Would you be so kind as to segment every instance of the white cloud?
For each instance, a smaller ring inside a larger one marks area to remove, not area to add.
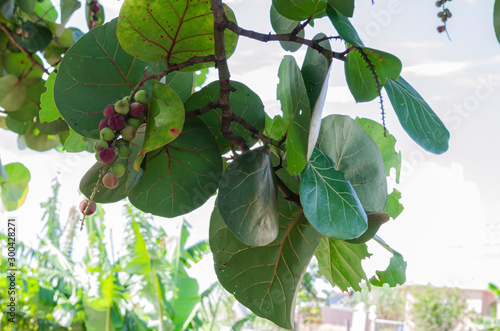
[[[435,76],[450,75],[448,74],[463,71],[467,67],[468,63],[466,62],[439,62],[437,63],[433,63],[417,65],[409,66],[403,68],[403,73],[412,73],[418,76]]]

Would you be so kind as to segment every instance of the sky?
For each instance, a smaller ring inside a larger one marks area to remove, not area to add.
[[[383,239],[402,254],[407,262],[407,283],[486,289],[489,281],[500,284],[500,219],[497,210],[500,205],[500,155],[500,130],[496,127],[500,120],[500,46],[495,38],[492,22],[493,0],[452,1],[448,6],[454,16],[447,22],[451,40],[444,34],[438,34],[436,28],[440,23],[434,1],[376,0],[373,6],[369,0],[357,0],[353,22],[366,46],[398,55],[403,64],[403,76],[426,100],[448,128],[451,135],[449,150],[440,156],[425,152],[402,129],[386,95],[384,94],[387,128],[398,140],[396,148],[402,151],[403,160],[400,184],[395,183],[394,174],[388,179],[390,188],[395,187],[402,193],[405,210],[398,218],[384,225],[379,233]],[[22,162],[30,169],[32,176],[27,202],[19,210],[5,214],[17,217],[19,226],[18,239],[36,244],[42,225],[39,204],[50,196],[52,180],[56,177],[62,184],[60,198],[61,219],[65,221],[70,207],[78,205],[82,198],[78,191],[79,180],[95,161],[92,154],[71,154],[52,151],[41,153],[16,148],[16,135],[2,130],[0,138],[0,154],[3,163]],[[284,55],[291,54],[282,50],[278,43],[266,43],[240,38],[235,54],[228,61],[232,79],[245,83],[259,95],[270,115],[280,114],[280,103],[276,99],[277,70]],[[378,101],[356,104],[346,85],[342,62],[334,61],[324,113],[365,117],[380,121]],[[268,14],[271,0],[232,0],[226,2],[234,10],[239,26],[264,33],[272,32]],[[184,217],[192,224],[191,243],[207,238],[209,217],[214,202],[210,199],[203,207]],[[122,243],[121,232],[125,221],[119,204],[106,205],[107,242],[112,240],[116,249]],[[193,275],[204,275],[199,279],[202,289],[215,279],[211,259],[207,258],[193,269]],[[369,245],[374,256],[365,265],[369,271],[386,269],[389,256],[378,247]],[[327,18],[315,23],[315,29],[307,28],[306,37],[311,38],[320,31],[332,36],[337,34]],[[122,0],[100,1],[106,7],[107,20],[117,16]],[[183,218],[172,219],[156,218],[157,225],[165,226],[168,233],[172,233]],[[80,9],[67,26],[79,26],[84,32],[83,13]],[[307,49],[303,47],[294,54],[300,66]],[[333,50],[343,50],[342,42],[332,41]],[[77,241],[85,241],[85,232],[77,231]],[[216,72],[212,70],[208,81],[216,80]],[[5,232],[5,224],[0,224],[0,230]]]

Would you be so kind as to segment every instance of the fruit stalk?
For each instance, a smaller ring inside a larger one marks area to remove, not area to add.
[[[105,164],[105,165],[98,177],[98,179],[90,197],[89,196],[89,201],[83,213],[83,215],[81,221],[81,225],[80,230],[83,230],[84,223],[87,211],[93,200],[98,189],[100,185],[100,183],[103,177],[108,171],[110,167],[110,164]]]

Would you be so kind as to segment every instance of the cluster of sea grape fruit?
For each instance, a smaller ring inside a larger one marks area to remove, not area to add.
[[[452,17],[452,14],[449,9],[445,8],[444,5],[449,1],[453,1],[451,0],[439,0],[435,2],[436,7],[441,8],[442,6],[442,9],[437,15],[441,20],[444,23],[446,23],[448,19]],[[441,33],[447,30],[445,25],[441,25],[437,27],[437,32]]]
[[[117,158],[128,159],[132,151],[129,146],[135,135],[138,128],[145,119],[147,98],[147,91],[141,90],[134,95],[134,102],[130,103],[128,97],[119,100],[114,104],[107,105],[103,112],[104,118],[99,122],[100,140],[96,141],[94,145],[95,156],[97,161],[109,165],[109,170],[102,178],[100,184],[108,189],[115,189],[119,184],[119,178],[125,174],[126,168],[124,164],[116,163]],[[88,202],[88,198],[80,203],[80,209],[83,214]],[[91,210],[95,211],[92,204],[89,208],[86,215],[92,215],[88,213]]]
[[[88,13],[90,18],[88,22],[89,31],[90,30],[95,27],[96,23],[97,21],[98,23],[99,19],[97,16],[98,13],[101,12],[101,8],[98,1],[97,0],[93,0],[88,3],[89,9]]]

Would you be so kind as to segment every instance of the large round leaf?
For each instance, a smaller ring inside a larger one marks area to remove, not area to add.
[[[36,52],[45,49],[49,45],[52,40],[52,32],[47,28],[42,25],[33,23],[28,21],[21,23],[23,24],[18,28],[22,28],[23,33],[19,35],[18,34],[14,34],[15,39],[18,41],[21,46],[33,52]],[[15,26],[16,30],[19,26]]]
[[[178,94],[170,87],[155,80],[153,84],[153,94],[147,120],[146,136],[142,150],[141,155],[170,143],[179,135],[183,128],[185,117],[184,105]]]
[[[121,7],[117,35],[120,43],[127,53],[144,61],[157,62],[164,59],[168,64],[175,64],[183,62],[193,57],[210,55],[214,53],[214,27],[210,1],[151,1],[146,3],[141,0],[126,0]],[[225,33],[226,51],[227,58],[234,52],[238,36],[227,29]],[[235,21],[233,12],[229,8],[225,7],[226,14],[230,20]],[[190,67],[194,70],[214,65],[206,63]]]
[[[26,86],[19,84],[19,80],[16,76],[12,75],[8,75],[0,78],[0,106],[4,108],[7,111],[15,111],[21,108],[24,103],[27,94],[27,90]]]
[[[212,213],[209,238],[214,260],[215,271],[220,282],[227,291],[235,296],[238,301],[250,309],[257,315],[270,320],[279,326],[288,329],[292,329],[294,323],[295,301],[302,278],[322,236],[310,226],[297,206],[284,200],[280,195],[279,201],[280,219],[280,228],[278,236],[273,242],[266,246],[248,246],[238,240],[225,224],[216,207]]]
[[[305,168],[300,175],[301,182],[300,187],[300,196],[305,216],[317,231],[327,237],[340,240],[358,238],[367,228],[367,217],[359,200],[351,184],[346,180],[343,172],[335,168],[335,164],[331,159],[316,148],[313,153]]]
[[[339,115],[331,115],[323,118],[318,144],[320,149],[333,160],[336,170],[342,171],[345,175],[346,180],[350,182],[363,206],[364,210],[372,212],[382,212],[385,206],[387,199],[387,183],[384,163],[380,150],[375,142],[359,123],[347,116]]]
[[[138,130],[135,137],[131,142],[129,147],[132,151],[128,159],[118,158],[114,164],[123,164],[126,168],[125,174],[119,179],[119,185],[113,189],[108,189],[102,186],[100,186],[95,196],[94,201],[101,203],[112,203],[124,199],[140,177],[142,170],[138,171],[134,170],[134,161],[139,154],[144,143],[145,131],[145,125],[142,125]],[[80,182],[80,190],[86,197],[90,197],[100,175],[104,167],[104,163],[97,163],[93,166],[92,166],[82,178]]]
[[[60,141],[59,136],[50,135],[43,133],[37,128],[34,122],[24,135],[24,139],[26,143],[26,146],[33,150],[40,151],[46,151],[51,149],[59,145]]]
[[[4,166],[3,168],[0,161],[0,167],[2,170],[0,173],[0,195],[3,206],[6,210],[11,211],[17,209],[25,202],[28,191],[28,184],[31,178],[29,170],[21,163],[11,163]]]
[[[261,147],[243,154],[228,165],[221,179],[218,197],[218,208],[224,221],[237,238],[247,245],[266,245],[273,241],[278,234],[279,221],[278,204],[278,192],[270,157],[266,147]]]
[[[273,4],[271,6],[270,17],[272,26],[274,31],[278,34],[282,34],[291,33],[300,23],[300,21],[291,20],[281,15],[276,9]],[[293,42],[285,41],[280,41],[280,44],[283,49],[287,51],[294,52],[298,50],[303,44]],[[297,35],[297,36],[304,39],[305,33],[304,29],[301,29]]]
[[[243,84],[235,81],[231,81],[231,85],[237,90],[230,93],[230,105],[234,114],[240,116],[248,123],[253,126],[258,130],[262,131],[265,126],[265,117],[264,106],[259,96],[249,88]],[[198,117],[202,119],[212,132],[216,139],[222,154],[230,151],[231,147],[230,143],[223,137],[221,130],[221,119],[222,113],[218,107]],[[218,82],[213,82],[192,95],[185,104],[186,111],[202,108],[212,101],[218,100],[220,89]],[[236,122],[232,122],[231,126],[233,132],[243,137],[250,148],[258,141],[252,137],[252,133],[247,130]]]
[[[277,11],[283,16],[291,20],[301,21],[306,19],[313,15],[313,14],[318,13],[324,10],[326,6],[327,0],[273,0],[273,4]]]
[[[4,58],[4,63],[5,69],[7,73],[19,77],[23,77],[23,85],[31,85],[39,82],[42,77],[43,73],[39,68],[34,66],[29,58],[23,53],[15,53],[8,51],[7,52]],[[33,58],[39,63],[43,65],[43,63],[39,57],[35,54],[33,54]]]
[[[83,136],[95,139],[99,138],[98,124],[103,118],[102,112],[108,104],[114,103],[118,100],[129,95],[138,82],[144,77],[144,69],[148,68],[148,73],[156,73],[162,71],[165,67],[165,63],[145,63],[124,52],[116,38],[116,29],[117,19],[93,29],[78,40],[68,51],[60,64],[54,87],[54,97],[57,108],[73,130]],[[151,93],[152,83],[150,80],[144,87]]]
[[[182,132],[173,142],[159,149],[146,154],[144,175],[137,185],[130,191],[129,198],[132,204],[143,211],[166,217],[174,217],[185,214],[199,207],[211,197],[218,187],[222,172],[222,159],[214,137],[210,131],[202,121],[196,118],[188,118]]]

